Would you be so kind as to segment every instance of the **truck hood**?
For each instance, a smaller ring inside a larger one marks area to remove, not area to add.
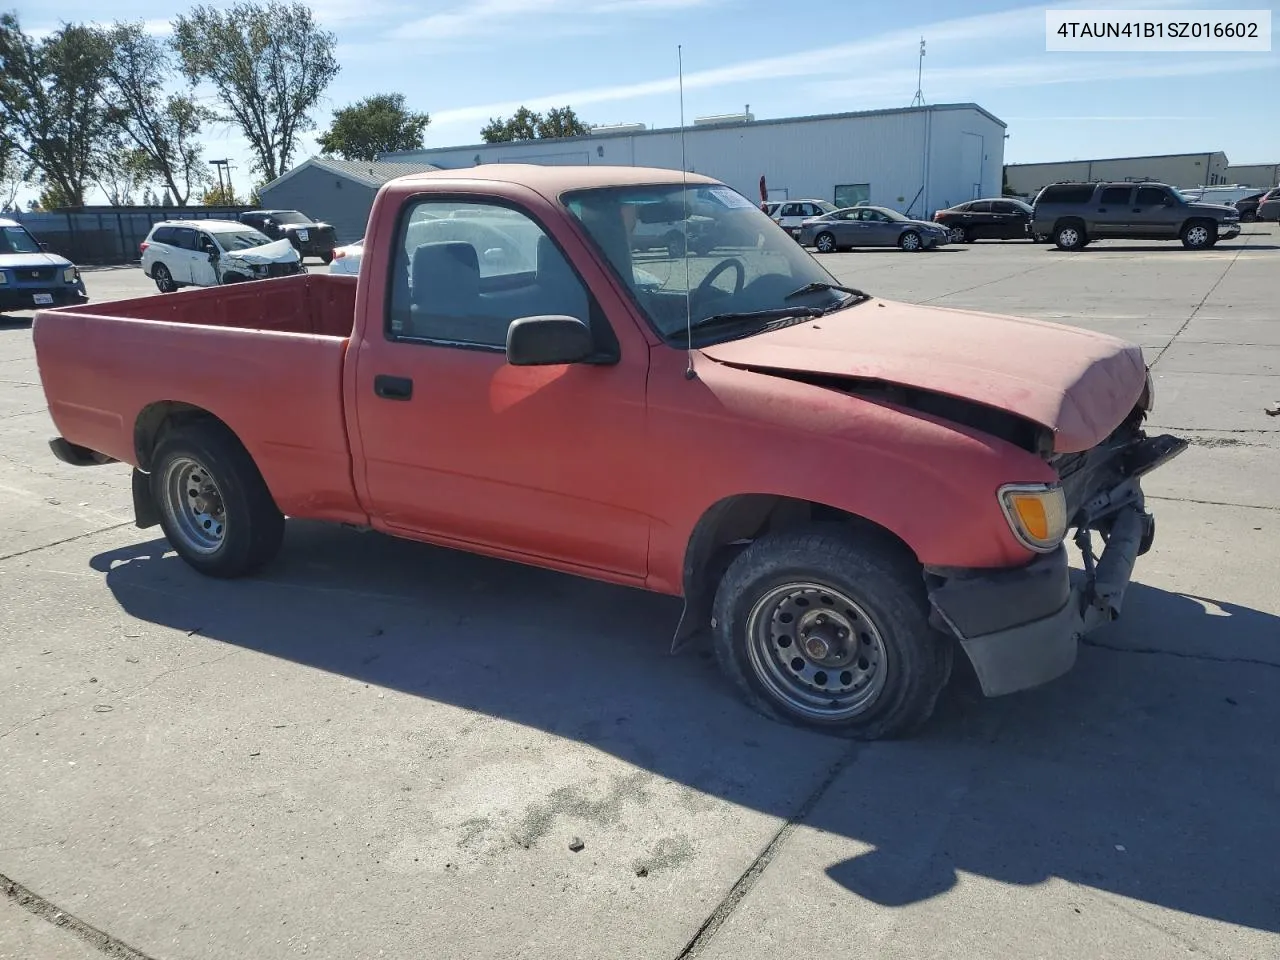
[[[878,385],[897,385],[969,401],[1021,417],[1052,431],[1055,453],[1087,451],[1110,434],[1132,410],[1145,390],[1146,368],[1140,347],[1110,336],[1064,325],[1001,315],[872,299],[825,317],[729,342],[702,347],[700,353],[717,362],[762,373],[813,375]]]
[[[1219,217],[1223,215],[1237,215],[1239,212],[1235,206],[1230,204],[1219,204],[1203,201],[1193,201],[1188,203],[1188,206],[1192,208],[1197,212],[1212,214]]]
[[[288,239],[280,239],[267,244],[224,254],[224,260],[241,262],[251,264],[287,263],[296,262],[299,258],[297,252]]]
[[[74,265],[70,261],[59,255],[43,252],[39,253],[20,253],[0,254],[0,268],[13,269],[52,267],[66,267]]]

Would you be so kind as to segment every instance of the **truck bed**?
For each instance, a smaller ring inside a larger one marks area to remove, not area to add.
[[[37,312],[32,335],[51,418],[66,441],[138,467],[137,436],[171,410],[189,407],[209,412],[229,426],[253,456],[281,510],[290,515],[354,522],[367,521],[354,492],[343,393],[343,364],[354,321],[356,277],[307,275]]]

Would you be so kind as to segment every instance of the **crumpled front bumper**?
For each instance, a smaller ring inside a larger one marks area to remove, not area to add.
[[[1084,571],[1071,571],[1065,544],[1023,567],[997,570],[925,569],[934,626],[955,636],[971,662],[985,696],[994,697],[1041,685],[1068,672],[1075,663],[1080,638],[1119,617],[1138,556],[1150,549],[1154,540],[1155,518],[1146,511],[1139,477],[1186,450],[1186,442],[1173,436],[1150,439],[1133,472],[1121,482],[1089,499],[1077,517],[1075,541],[1084,558]],[[1091,531],[1103,531],[1105,546],[1100,556],[1093,557]]]

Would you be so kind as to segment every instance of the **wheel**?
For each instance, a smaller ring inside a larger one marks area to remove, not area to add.
[[[1083,248],[1086,242],[1086,237],[1083,227],[1073,224],[1065,224],[1057,227],[1054,232],[1053,239],[1058,248],[1064,250],[1077,250]]]
[[[918,252],[921,248],[922,244],[920,235],[913,230],[908,230],[899,237],[898,244],[901,250],[909,252]]]
[[[859,739],[878,739],[907,734],[928,719],[949,676],[954,653],[954,644],[930,626],[928,604],[918,564],[898,546],[837,524],[824,524],[771,534],[754,541],[733,560],[720,583],[713,607],[713,642],[718,664],[750,706],[766,716],[796,725]]]
[[[1182,228],[1181,241],[1184,247],[1188,249],[1204,249],[1212,246],[1216,239],[1216,232],[1215,228],[1201,221],[1192,221]]]
[[[1256,222],[1257,220],[1256,212],[1252,211],[1248,211],[1241,214],[1240,219],[1242,223],[1249,223]]]
[[[156,285],[159,292],[163,293],[176,292],[177,286],[174,282],[170,272],[163,263],[153,265],[152,274],[152,278]]]
[[[320,258],[325,265],[331,264],[334,258],[334,254],[333,251],[328,251],[321,253]]]
[[[949,241],[953,243],[968,242],[970,239],[966,230],[960,226],[954,226],[949,228]]]
[[[205,575],[222,578],[238,577],[251,572],[273,559],[281,547],[285,522],[251,456],[227,428],[212,421],[197,421],[164,436],[154,451],[150,481],[151,492],[159,512],[162,529],[175,551],[191,566]]]
[[[833,253],[837,251],[837,245],[834,235],[829,231],[824,231],[815,237],[815,246],[818,251],[822,253]]]

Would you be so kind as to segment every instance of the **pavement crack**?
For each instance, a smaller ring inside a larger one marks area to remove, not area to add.
[[[17,551],[0,556],[0,562],[27,555],[74,541],[93,536],[97,534],[133,525],[133,520],[121,522],[83,533],[67,537],[45,544]]]
[[[1188,503],[1200,505],[1227,506],[1245,509],[1280,512],[1280,507],[1270,505],[1248,504],[1179,497],[1158,496],[1146,493],[1146,499],[1159,501]]]
[[[70,932],[103,954],[121,960],[154,960],[156,959],[116,937],[91,925],[59,907],[23,885],[0,872],[0,886],[11,901],[36,916]]]
[[[808,817],[835,781],[859,755],[859,747],[856,745],[846,751],[832,764],[823,780],[805,799],[798,810],[783,824],[760,853],[741,875],[684,947],[676,956],[675,960],[688,960],[698,956],[714,937],[720,928],[744,899],[785,844],[796,827]]]
[[[1083,645],[1115,652],[1148,655],[1157,655],[1204,662],[1250,665],[1280,669],[1280,663],[1256,658],[1238,657],[1222,657],[1209,654],[1198,654],[1152,647],[1136,647],[1115,645],[1084,636],[1080,641]]]
[[[1156,357],[1149,365],[1149,369],[1154,369],[1168,350],[1177,340],[1195,318],[1209,298],[1213,294],[1242,254],[1248,248],[1251,237],[1236,250],[1235,254],[1226,264],[1220,275],[1190,313],[1186,319],[1174,334],[1160,350]]]
[[[1047,263],[1039,264],[1009,275],[990,280],[965,288],[952,291],[919,301],[920,304],[929,304],[942,299],[969,292],[988,286],[1025,276],[1032,272],[1049,268],[1063,261],[1054,261]],[[954,309],[973,309],[971,308],[957,307]]]

